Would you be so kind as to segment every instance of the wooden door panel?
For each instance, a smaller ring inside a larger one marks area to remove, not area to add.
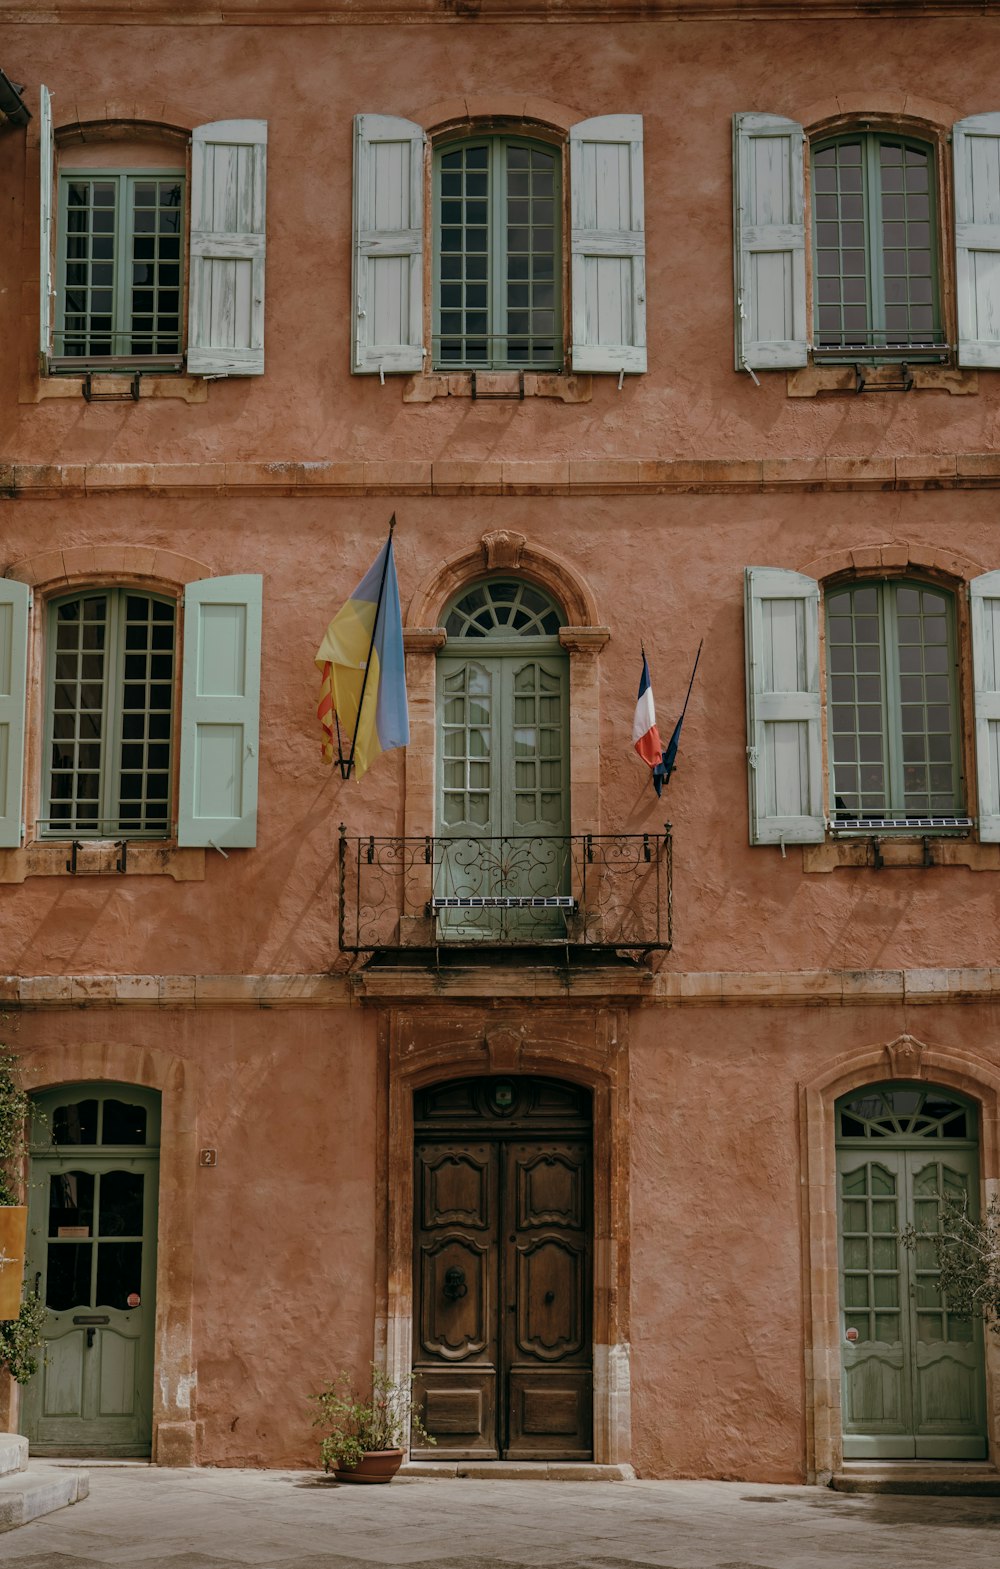
[[[910,1284],[914,1431],[922,1456],[937,1455],[941,1458],[983,1458],[986,1454],[982,1325],[952,1315],[938,1287],[937,1261],[933,1241],[919,1240],[910,1260]],[[975,1155],[971,1151],[949,1150],[948,1154],[915,1150],[906,1156],[911,1218],[919,1234],[936,1230],[942,1199],[969,1203],[972,1214],[976,1213]]]
[[[97,1403],[98,1415],[102,1417],[130,1417],[136,1414],[139,1403],[137,1372],[138,1338],[133,1336],[126,1336],[112,1330],[105,1330],[100,1340]]]
[[[509,1380],[509,1429],[506,1453],[509,1457],[523,1459],[558,1457],[568,1459],[586,1459],[592,1455],[592,1376],[589,1371],[559,1368],[545,1369],[512,1369]]]
[[[436,1448],[413,1447],[415,1456],[452,1458],[472,1455],[486,1459],[496,1455],[496,1415],[498,1287],[498,1152],[495,1144],[458,1137],[417,1142],[415,1153],[416,1198],[414,1356],[416,1403],[427,1431],[439,1441]]]
[[[532,1238],[517,1247],[516,1303],[514,1356],[519,1357],[536,1357],[544,1361],[561,1361],[590,1351],[584,1345],[586,1261],[585,1250],[562,1237]]]
[[[418,1372],[414,1382],[415,1399],[425,1427],[438,1440],[434,1447],[414,1443],[412,1453],[415,1458],[450,1460],[466,1458],[494,1459],[498,1457],[496,1400],[497,1380],[495,1368],[474,1365],[439,1371],[424,1367]]]
[[[586,1171],[577,1153],[546,1150],[519,1159],[517,1167],[517,1208],[516,1223],[519,1230],[527,1230],[546,1225],[563,1226],[579,1231],[585,1225]]]
[[[525,1458],[556,1454],[577,1459],[592,1452],[591,1385],[589,1178],[590,1145],[584,1140],[513,1140],[506,1146],[506,1202],[504,1288],[507,1309],[504,1360],[508,1373],[507,1432],[506,1455]]]
[[[495,1294],[491,1287],[492,1262],[490,1249],[483,1243],[453,1235],[422,1245],[420,1252],[420,1351],[423,1356],[455,1361],[486,1353],[491,1341],[491,1326],[496,1314]]]
[[[36,1377],[42,1380],[41,1405],[44,1416],[58,1418],[79,1416],[83,1405],[85,1335],[83,1331],[70,1329],[65,1333],[46,1340],[44,1360]]]
[[[490,1184],[491,1165],[488,1149],[479,1149],[474,1153],[449,1150],[428,1152],[423,1161],[422,1206],[422,1224],[426,1231],[453,1224],[485,1231],[491,1225]]]

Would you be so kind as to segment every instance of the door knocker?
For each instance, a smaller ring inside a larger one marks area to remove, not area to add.
[[[452,1300],[456,1300],[465,1296],[468,1288],[465,1282],[465,1272],[460,1266],[452,1265],[445,1271],[443,1289],[445,1296]]]

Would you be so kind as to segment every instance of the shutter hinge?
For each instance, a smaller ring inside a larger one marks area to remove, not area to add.
[[[746,747],[746,752],[750,768],[756,770],[758,766],[759,756],[758,747],[754,745],[750,745]]]

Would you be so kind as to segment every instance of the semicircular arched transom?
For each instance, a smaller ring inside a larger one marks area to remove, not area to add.
[[[555,601],[537,586],[513,577],[485,581],[464,590],[447,611],[444,624],[449,638],[469,639],[556,636],[565,619]]]

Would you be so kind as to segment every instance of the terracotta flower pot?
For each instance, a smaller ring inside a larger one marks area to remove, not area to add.
[[[403,1449],[390,1449],[388,1450],[366,1452],[355,1467],[347,1469],[335,1468],[334,1474],[338,1481],[373,1484],[390,1482],[400,1468],[404,1455]]]

